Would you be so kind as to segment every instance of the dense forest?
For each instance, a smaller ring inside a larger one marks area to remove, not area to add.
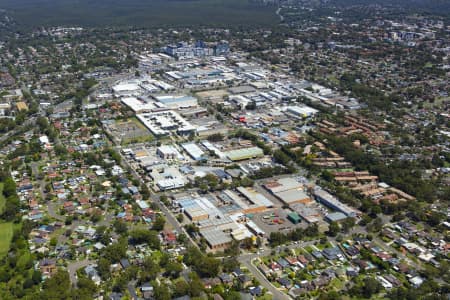
[[[44,0],[0,0],[0,8],[5,9],[14,17],[18,24],[25,26],[43,26],[74,25],[87,27],[104,26],[148,26],[219,25],[260,25],[275,24],[278,19],[273,6],[267,6],[255,1],[245,0],[173,0],[169,1],[163,0],[129,0],[125,1],[111,0],[98,0],[94,1],[84,0],[60,0],[56,1]]]

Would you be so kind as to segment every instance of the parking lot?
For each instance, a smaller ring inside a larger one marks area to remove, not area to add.
[[[274,209],[266,212],[253,215],[252,220],[254,222],[265,232],[267,236],[272,232],[288,232],[296,228],[305,228],[309,225],[304,221],[303,221],[298,224],[294,224],[289,220],[287,219],[287,215],[292,211],[285,209],[280,208],[278,209]]]

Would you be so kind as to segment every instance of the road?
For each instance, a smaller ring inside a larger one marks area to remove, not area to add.
[[[33,125],[35,122],[37,118],[36,116],[33,116],[28,119],[24,121],[24,123],[19,126],[21,127],[18,127],[15,129],[4,134],[0,137],[0,143],[4,142],[5,141],[10,137],[15,135],[21,131],[21,129],[29,125]]]
[[[279,290],[269,282],[266,278],[252,263],[253,262],[243,261],[242,264],[243,265],[251,272],[264,288],[266,288],[272,295],[274,300],[292,300],[292,298],[288,295]]]
[[[131,299],[136,300],[140,299],[136,293],[136,287],[135,289],[136,283],[138,281],[132,280],[134,281],[130,281],[127,285],[127,288],[129,292]]]
[[[281,22],[285,21],[284,20],[284,16],[281,15],[281,9],[283,8],[279,7],[276,12],[276,15],[278,15],[280,19]]]
[[[158,195],[152,192],[150,197],[153,204],[154,202],[158,208],[165,216],[167,222],[179,233],[183,233],[187,236],[189,243],[198,248],[198,244],[194,242],[190,236],[186,231],[180,224],[176,219],[176,218],[172,213],[160,200]],[[121,163],[122,167],[126,169],[131,171],[132,176],[136,179],[141,183],[148,186],[144,179],[137,172],[133,167],[127,160],[127,158],[122,155],[121,148],[118,146],[116,146],[115,149],[121,156]]]
[[[267,248],[257,253],[243,254],[239,256],[238,261],[243,265],[251,272],[264,288],[266,288],[273,296],[273,300],[293,300],[290,296],[279,290],[263,275],[253,263],[253,261],[261,257],[270,256],[273,249]],[[314,244],[318,242],[318,240],[311,241],[301,242],[297,244],[292,244],[284,246],[280,246],[274,250],[277,251],[281,251],[286,248],[290,249],[294,249],[309,246]]]
[[[73,263],[68,264],[67,270],[69,273],[70,280],[73,286],[76,286],[77,280],[76,271],[87,266],[90,264],[95,263],[95,261],[90,261],[92,260],[85,259],[85,260],[73,262]]]

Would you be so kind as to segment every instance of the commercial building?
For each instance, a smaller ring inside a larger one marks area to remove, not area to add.
[[[162,49],[164,53],[176,58],[181,59],[187,59],[197,57],[203,57],[215,55],[224,55],[228,54],[230,50],[229,45],[227,41],[222,41],[216,44],[209,48],[203,41],[198,41],[194,44],[190,44],[186,42],[180,42],[175,45],[169,45]]]

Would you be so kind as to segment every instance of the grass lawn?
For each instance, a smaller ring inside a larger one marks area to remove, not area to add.
[[[6,200],[3,194],[3,188],[4,184],[2,183],[0,183],[0,213],[3,213],[4,205],[5,207]]]
[[[4,256],[8,253],[13,233],[13,224],[11,223],[0,223],[0,258],[4,257]]]

